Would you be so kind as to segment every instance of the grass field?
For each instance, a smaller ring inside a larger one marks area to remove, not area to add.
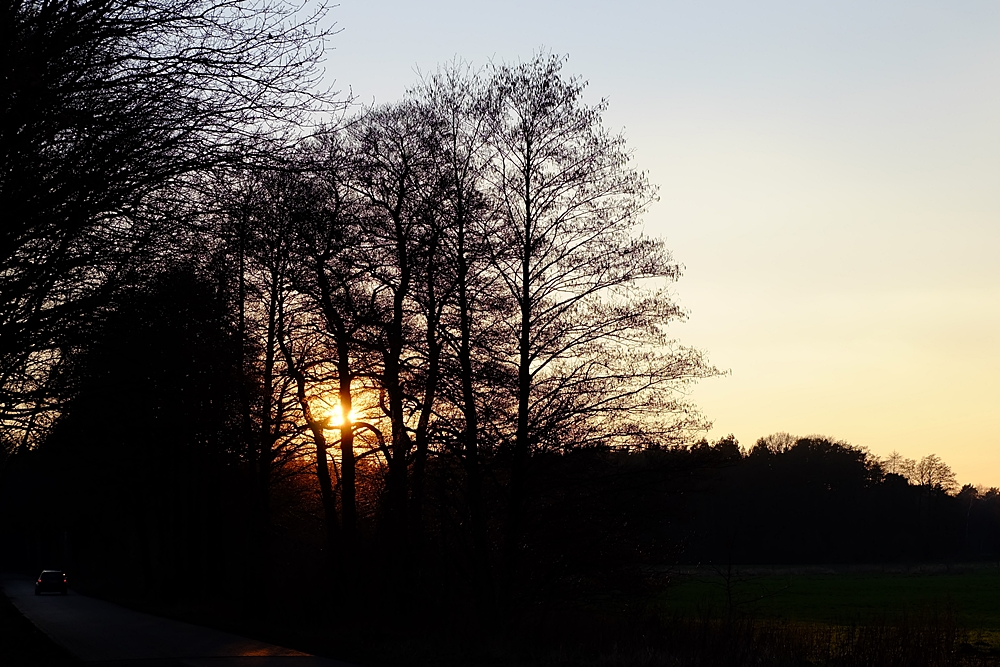
[[[663,595],[662,602],[667,613],[685,615],[703,612],[724,613],[728,610],[751,613],[759,616],[799,622],[841,625],[883,619],[948,612],[963,627],[1000,632],[1000,569],[995,565],[967,565],[884,568],[751,568],[733,569],[727,586],[725,573],[705,568],[677,573]]]

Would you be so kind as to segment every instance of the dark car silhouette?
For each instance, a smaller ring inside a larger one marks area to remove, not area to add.
[[[35,595],[40,595],[44,592],[58,592],[62,595],[67,595],[67,579],[65,573],[60,570],[43,570],[35,582]]]

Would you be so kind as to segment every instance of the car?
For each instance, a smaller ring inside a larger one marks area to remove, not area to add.
[[[43,570],[35,582],[35,595],[40,595],[44,592],[57,592],[63,595],[67,595],[68,590],[67,585],[67,575],[61,570]]]

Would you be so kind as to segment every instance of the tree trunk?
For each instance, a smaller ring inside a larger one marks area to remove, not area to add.
[[[435,282],[437,278],[436,254],[438,246],[436,235],[431,244],[426,279],[426,320],[425,341],[428,357],[424,393],[418,423],[415,430],[415,445],[416,453],[413,465],[413,487],[411,507],[411,522],[413,537],[412,543],[416,557],[415,566],[419,577],[424,552],[424,523],[423,519],[425,484],[425,474],[430,434],[430,417],[433,411],[439,379],[440,368],[441,344],[438,333],[439,321],[438,306]]]
[[[458,351],[461,377],[462,407],[465,422],[463,436],[463,463],[466,474],[468,498],[474,550],[474,574],[477,603],[481,611],[488,615],[493,603],[493,588],[490,570],[486,509],[483,492],[479,444],[478,411],[474,386],[471,347],[471,309],[468,292],[469,269],[466,254],[466,233],[464,221],[460,220],[457,232],[457,272],[460,339]]]
[[[277,341],[285,359],[288,373],[294,378],[297,400],[316,447],[316,466],[324,514],[330,558],[337,563],[341,548],[341,533],[332,480],[329,468],[328,449],[324,431],[325,421],[316,419],[309,404],[306,389],[306,377],[303,371],[296,363],[294,356],[284,341],[283,333],[279,333]],[[278,324],[279,332],[284,330],[280,320]]]
[[[327,443],[323,431],[323,427],[310,418],[308,419],[316,447],[316,455],[317,473],[319,481],[328,539],[330,546],[331,556],[336,559],[341,546],[340,530],[332,481],[329,468]]]
[[[392,436],[389,463],[389,479],[390,529],[393,553],[398,565],[395,571],[402,573],[408,556],[407,549],[408,464],[407,460],[412,444],[406,430],[401,379],[401,362],[404,344],[404,303],[409,291],[411,277],[406,236],[398,208],[392,212],[395,230],[395,250],[399,281],[394,291],[392,319],[387,328],[387,344],[383,354],[383,386],[388,397]]]
[[[531,317],[532,313],[531,274],[533,220],[531,184],[531,144],[530,139],[527,143],[525,165],[523,170],[524,186],[523,197],[525,209],[520,251],[521,255],[520,291],[518,298],[520,321],[518,342],[519,356],[518,362],[517,417],[515,440],[511,466],[509,509],[510,515],[506,548],[506,561],[507,575],[513,581],[518,566],[517,557],[523,530],[527,465],[529,454],[529,418],[531,387]]]
[[[356,464],[354,450],[354,424],[351,416],[353,408],[352,387],[352,377],[349,353],[349,347],[345,341],[338,341],[338,349],[339,400],[342,418],[340,429],[341,471],[341,505],[343,521],[343,531],[344,545],[349,557],[354,548],[357,530],[356,487]]]

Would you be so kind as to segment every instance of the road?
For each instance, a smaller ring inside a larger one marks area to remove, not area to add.
[[[355,667],[348,664],[215,630],[139,612],[70,591],[66,597],[56,594],[34,595],[33,580],[22,575],[2,574],[0,578],[4,593],[21,612],[51,638],[90,667],[108,666],[121,667],[304,667]]]

